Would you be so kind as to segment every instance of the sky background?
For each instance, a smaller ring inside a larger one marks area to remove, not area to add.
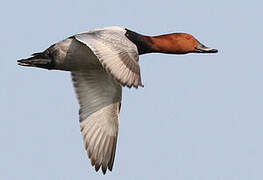
[[[263,142],[263,88],[262,81],[263,73],[262,44],[263,40],[262,11],[263,1],[229,1],[225,0],[219,1],[180,1],[174,0],[152,1],[145,0],[121,1],[107,0],[85,1],[71,0],[65,1],[47,0],[43,1],[27,0],[10,0],[1,2],[0,20],[1,24],[0,49],[0,112],[1,116],[0,135],[0,180],[70,180],[74,179],[111,180],[124,179],[129,180],[148,179],[157,180],[161,179],[196,180],[258,180],[263,178]],[[219,50],[219,54],[194,54],[182,55],[152,54],[140,56],[140,61],[142,77],[145,87],[137,90],[124,88],[117,149],[113,171],[103,176],[101,172],[96,173],[91,165],[83,146],[78,121],[78,105],[72,86],[69,72],[51,71],[33,68],[27,68],[16,65],[16,60],[28,57],[33,53],[41,51],[58,41],[77,33],[100,27],[120,25],[145,35],[156,35],[174,32],[187,32],[193,34],[199,41],[208,46]]]

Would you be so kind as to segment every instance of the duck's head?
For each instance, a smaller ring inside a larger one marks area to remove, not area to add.
[[[214,49],[207,47],[198,41],[196,38],[189,34],[185,33],[179,33],[177,37],[178,38],[177,42],[181,52],[186,53],[216,53],[219,51],[216,49]]]
[[[170,34],[152,37],[153,43],[157,52],[167,53],[176,54],[198,53],[217,53],[218,51],[217,49],[213,49],[206,46],[201,43],[193,36],[189,34],[185,33],[172,33],[174,34]]]

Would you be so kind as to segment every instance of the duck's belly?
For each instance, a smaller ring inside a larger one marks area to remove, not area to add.
[[[93,69],[98,69],[102,68],[102,65],[94,54],[89,47],[76,40],[72,38],[68,38],[54,45],[55,53],[54,59],[55,61],[55,69],[70,71],[84,70]]]

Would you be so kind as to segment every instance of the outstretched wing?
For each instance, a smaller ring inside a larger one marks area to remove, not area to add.
[[[74,35],[75,39],[89,47],[97,57],[100,62],[108,73],[123,86],[134,87],[143,86],[141,82],[140,68],[138,63],[139,57],[137,48],[135,44],[134,44],[125,36],[126,30],[122,28],[118,27],[113,28],[109,27],[109,28],[100,29],[92,31],[85,33]]]
[[[97,171],[101,168],[105,175],[107,168],[111,171],[113,166],[116,148],[119,121],[118,116],[120,109],[122,89],[120,85],[107,74],[103,68],[98,69],[94,69],[85,71],[75,71],[71,72],[73,82],[80,106],[79,114],[80,122],[80,126],[83,137],[84,145],[93,166],[95,165],[95,170]]]

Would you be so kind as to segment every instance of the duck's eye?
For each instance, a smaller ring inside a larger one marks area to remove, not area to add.
[[[191,38],[188,34],[185,38],[188,40],[192,39]]]

